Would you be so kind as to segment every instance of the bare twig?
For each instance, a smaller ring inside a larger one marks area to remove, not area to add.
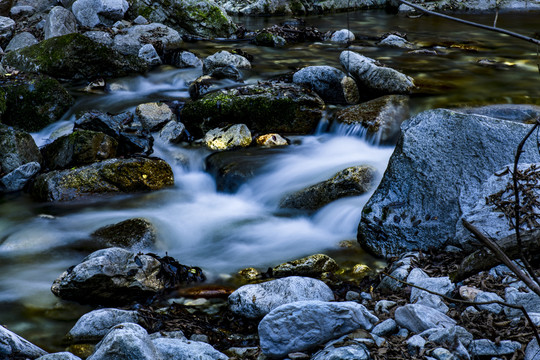
[[[518,278],[522,281],[535,293],[540,296],[540,286],[528,276],[517,266],[515,264],[497,244],[483,234],[474,226],[470,223],[464,219],[461,219],[464,225],[471,233],[497,256],[511,271],[515,273]]]
[[[428,14],[440,17],[472,26],[480,28],[487,30],[501,33],[523,40],[539,45],[540,45],[540,40],[535,39],[521,34],[504,29],[485,25],[461,19],[447,15],[428,10],[418,5],[410,3],[409,1],[399,0],[399,2],[406,5],[423,12]]]
[[[540,124],[538,118],[534,125],[522,140],[518,146],[514,160],[514,171],[512,175],[514,190],[514,225],[516,236],[516,240],[520,255],[520,258],[525,266],[526,269],[530,276],[535,282],[536,284],[540,286],[540,282],[538,278],[535,274],[527,258],[523,252],[522,242],[520,228],[520,221],[521,215],[520,206],[520,202],[517,172],[518,174],[518,165],[520,157],[523,152],[523,148],[526,142]],[[539,296],[540,293],[536,292]]]
[[[456,299],[416,285],[397,278],[387,273],[383,272],[384,275],[407,286],[413,287],[431,294],[439,296],[444,299],[450,302],[457,303],[474,306],[481,305],[485,305],[496,304],[514,309],[520,310],[523,314],[530,326],[539,345],[540,343],[540,335],[535,325],[532,320],[523,306],[511,304],[504,302],[496,300],[481,302],[477,302],[460,299]]]

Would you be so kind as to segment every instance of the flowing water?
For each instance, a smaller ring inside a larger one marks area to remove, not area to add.
[[[335,128],[328,132],[325,119],[321,119],[321,126],[314,135],[295,137],[292,145],[269,157],[260,173],[233,194],[217,192],[214,178],[205,171],[204,160],[210,151],[197,147],[172,146],[156,141],[154,155],[164,158],[174,169],[175,187],[153,193],[116,196],[66,204],[33,203],[25,193],[0,197],[0,323],[49,350],[61,350],[59,339],[86,308],[60,302],[49,291],[52,281],[68,267],[78,263],[87,253],[79,246],[95,229],[133,217],[145,217],[157,226],[159,238],[157,253],[162,255],[166,252],[185,264],[203,267],[212,282],[222,282],[239,269],[252,266],[262,269],[289,260],[320,252],[334,253],[340,260],[379,266],[380,262],[359,251],[339,250],[338,244],[343,240],[355,240],[361,209],[371,194],[334,201],[314,214],[292,213],[278,209],[279,200],[286,194],[326,179],[341,169],[356,165],[374,165],[381,179],[393,148],[380,146],[353,128]],[[308,23],[324,31],[344,28],[349,21],[351,30],[367,39],[355,42],[351,48],[413,76],[422,87],[411,98],[412,113],[429,108],[497,103],[539,103],[539,95],[536,47],[500,34],[495,34],[434,18],[412,19],[388,15],[379,10],[308,18]],[[201,69],[180,70],[164,67],[147,75],[114,80],[111,84],[115,91],[91,95],[77,93],[78,99],[72,110],[60,121],[34,136],[39,146],[49,142],[51,137],[68,131],[77,112],[87,109],[98,109],[111,112],[130,111],[139,103],[161,100],[182,102],[188,100],[187,85],[201,74]],[[328,65],[340,67],[338,57],[344,46],[326,43],[303,43],[280,49],[256,47],[244,42],[200,42],[185,46],[203,57],[221,49],[241,48],[255,56],[253,69],[246,75],[246,82],[252,83],[278,76],[304,65]],[[410,41],[425,47],[441,46],[438,56],[406,54],[403,50],[378,48],[368,41],[370,36],[379,35],[390,31],[407,32]],[[536,31],[537,20],[534,15],[502,15],[498,25],[526,34]],[[254,18],[239,18],[248,28],[255,29],[276,23],[282,19]],[[475,61],[486,58],[493,59],[511,66],[500,69],[479,66]],[[475,20],[490,24],[491,16],[475,16]]]

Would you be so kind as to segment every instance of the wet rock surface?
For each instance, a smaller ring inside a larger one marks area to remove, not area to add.
[[[134,218],[132,219],[128,219],[115,224],[108,225],[98,229],[91,234],[92,238],[98,241],[99,243],[109,247],[116,247],[142,249],[155,247],[157,239],[157,229],[150,221],[144,218]]]
[[[305,86],[313,90],[324,100],[328,103],[347,104],[356,104],[359,100],[359,95],[357,86],[354,80],[338,69],[327,66],[310,66],[300,70],[293,75],[293,83]]]
[[[7,359],[16,358],[36,358],[41,356],[47,354],[47,352],[10,331],[4,327],[0,325],[0,356],[1,356]]]

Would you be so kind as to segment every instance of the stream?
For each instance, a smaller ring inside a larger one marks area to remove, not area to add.
[[[53,280],[69,267],[78,263],[88,254],[80,245],[95,229],[135,217],[144,217],[157,226],[159,242],[155,251],[160,255],[167,253],[181,263],[203,268],[211,283],[226,283],[233,273],[247,267],[266,268],[286,261],[321,252],[334,256],[341,263],[361,263],[377,269],[385,263],[360,251],[340,248],[339,243],[348,239],[354,242],[362,208],[371,194],[335,201],[313,214],[287,212],[278,208],[279,201],[288,193],[324,180],[346,167],[358,165],[373,165],[381,179],[393,149],[388,146],[380,146],[354,129],[328,127],[325,117],[314,135],[291,137],[293,144],[268,157],[260,173],[232,194],[218,192],[213,177],[205,171],[204,162],[210,151],[200,147],[169,145],[156,139],[153,156],[163,157],[173,168],[176,186],[159,192],[118,196],[64,204],[34,203],[27,194],[10,194],[0,198],[0,324],[49,351],[62,351],[61,338],[80,316],[91,308],[59,301],[49,290]],[[420,89],[410,97],[411,114],[432,108],[470,106],[500,103],[519,103],[540,104],[540,92],[536,47],[520,40],[432,17],[412,18],[389,15],[380,10],[307,17],[307,23],[324,31],[341,29],[348,24],[359,39],[352,44],[351,49],[378,60],[415,78]],[[188,84],[202,74],[200,69],[180,69],[164,66],[144,76],[136,76],[108,81],[116,91],[100,94],[75,93],[77,102],[60,122],[32,135],[40,146],[50,141],[50,137],[67,132],[79,111],[94,109],[111,112],[132,111],[140,103],[163,100],[183,102],[189,99]],[[253,67],[245,76],[246,84],[270,79],[307,65],[328,65],[340,68],[339,55],[344,46],[328,43],[301,43],[278,49],[253,46],[244,41],[186,43],[185,47],[202,58],[217,51],[241,48],[254,56]],[[372,45],[368,37],[380,35],[392,31],[407,33],[410,42],[435,50],[441,55],[411,55],[400,49],[380,48]],[[499,14],[498,26],[528,35],[538,30],[537,14]],[[258,29],[285,20],[278,18],[237,18],[249,29]],[[488,24],[493,23],[493,16],[462,15],[467,19]],[[492,59],[500,64],[498,68],[477,65],[479,59]],[[329,114],[339,107],[329,106]]]

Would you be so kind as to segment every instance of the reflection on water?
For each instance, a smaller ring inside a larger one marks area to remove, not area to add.
[[[66,331],[82,310],[74,309],[72,317],[49,314],[57,302],[49,290],[52,281],[68,267],[79,262],[87,253],[81,246],[81,240],[100,227],[134,217],[146,217],[158,227],[159,235],[158,252],[167,252],[183,263],[203,267],[213,281],[246,266],[265,267],[310,254],[335,249],[340,240],[355,240],[361,210],[369,195],[343,199],[333,202],[314,214],[298,214],[277,209],[280,199],[287,194],[328,178],[338,171],[353,165],[374,165],[381,178],[393,148],[376,146],[373,139],[366,140],[362,131],[353,127],[337,127],[330,134],[322,131],[328,124],[324,123],[316,135],[301,137],[285,151],[270,158],[261,173],[241,187],[236,194],[217,193],[214,179],[203,169],[208,150],[165,145],[156,140],[154,155],[163,158],[173,166],[176,187],[154,193],[116,196],[69,204],[35,204],[24,194],[6,196],[0,199],[0,306],[0,323],[9,325],[11,329],[41,344],[58,350],[51,340]],[[379,60],[414,77],[420,89],[410,98],[413,113],[427,108],[490,103],[538,103],[539,93],[535,48],[531,45],[499,34],[494,34],[435,18],[423,17],[418,19],[390,16],[379,10],[350,14],[351,28],[359,39],[352,45],[352,49]],[[34,135],[40,146],[70,130],[76,113],[88,109],[116,112],[133,109],[139,103],[160,100],[183,102],[188,98],[187,85],[201,74],[201,69],[180,70],[165,67],[148,75],[119,79],[107,83],[111,93],[85,95],[79,94],[76,104],[63,120]],[[202,56],[224,49],[228,50],[240,47],[254,55],[253,69],[244,73],[246,82],[250,83],[275,77],[306,65],[328,65],[340,67],[338,57],[344,46],[327,43],[296,44],[280,49],[257,47],[243,42],[188,43],[185,47]],[[371,38],[391,31],[407,32],[410,42],[436,51],[439,55],[410,55],[405,50],[377,48]],[[498,25],[526,34],[536,29],[537,17],[525,14],[518,17],[501,14]],[[344,27],[346,13],[309,18],[308,23],[326,31]],[[248,28],[255,29],[276,23],[279,19],[241,18]],[[516,65],[505,70],[479,66],[477,60],[487,58]],[[365,255],[354,255],[357,262],[374,262]],[[475,21],[491,23],[490,16],[474,16]]]

